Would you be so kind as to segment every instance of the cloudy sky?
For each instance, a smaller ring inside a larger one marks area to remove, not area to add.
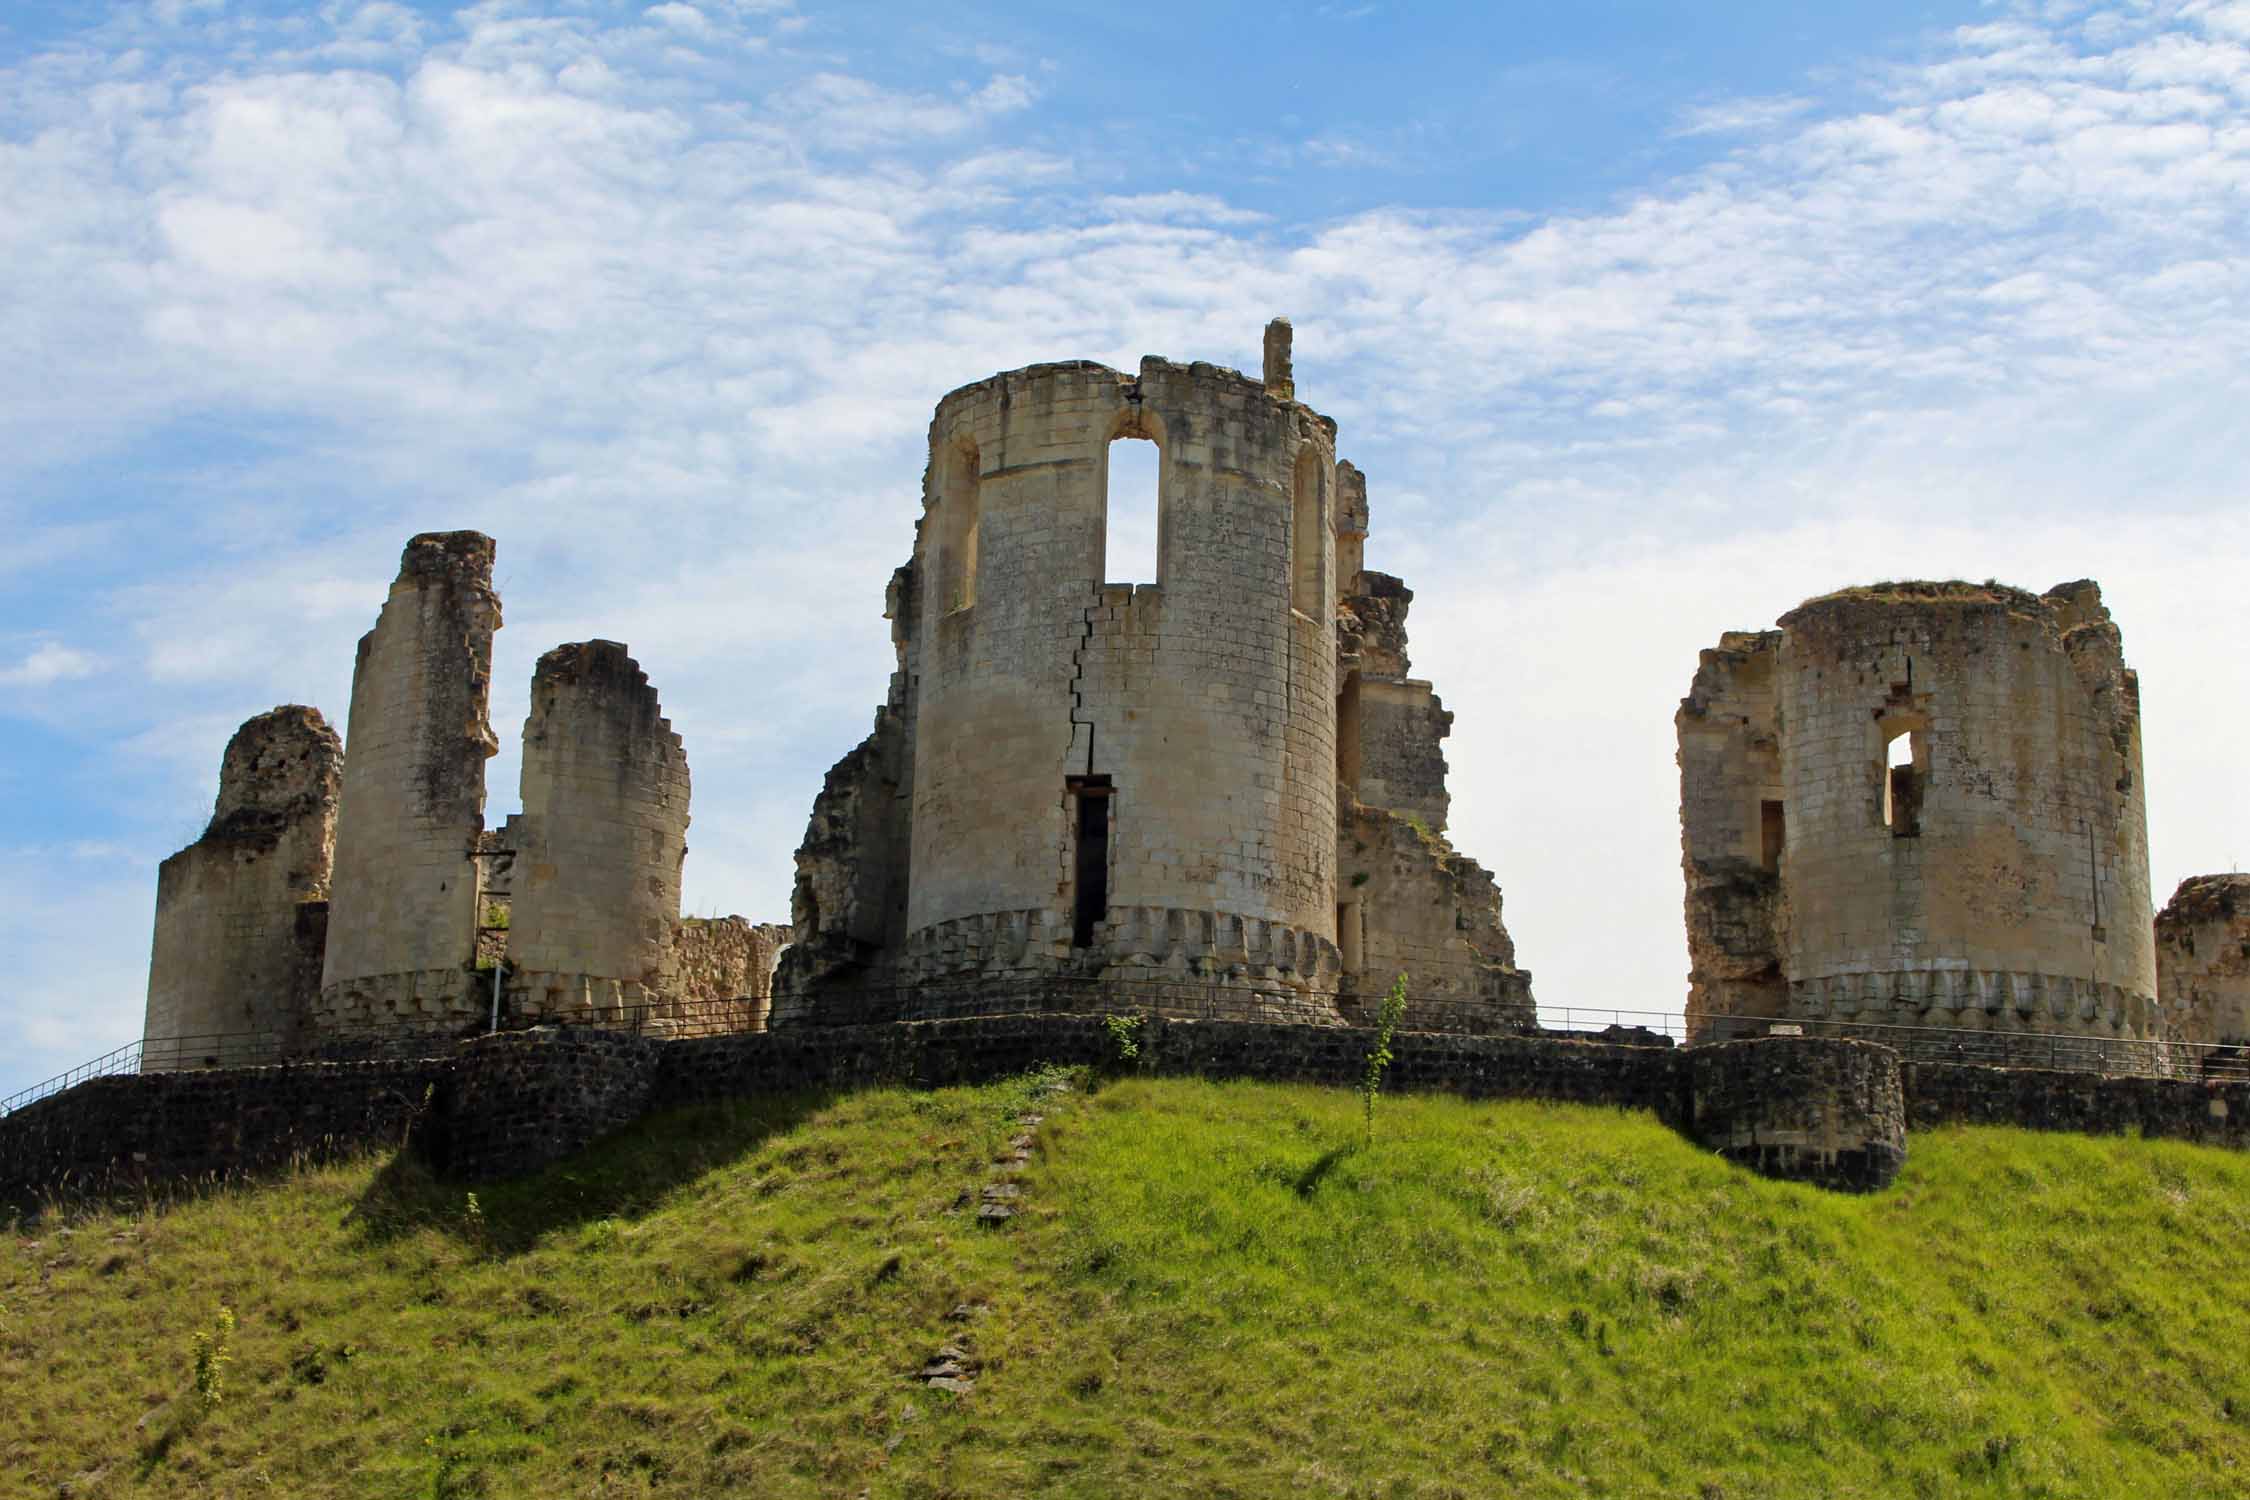
[[[1455,840],[1498,873],[1521,957],[1546,1003],[1675,1009],[1684,993],[1672,714],[1703,645],[1842,583],[1900,576],[2102,581],[2143,681],[2155,885],[2250,859],[2250,677],[2241,618],[2250,565],[2250,2],[2214,0],[1564,6],[904,4],[723,0],[575,4],[29,0],[0,12],[0,947],[0,1095],[138,1035],[157,861],[199,833],[231,727],[281,701],[345,713],[352,657],[413,531],[472,527],[498,536],[504,605],[493,722],[513,742],[538,653],[592,635],[629,641],[687,741],[696,789],[686,900],[693,911],[785,917],[792,851],[823,770],[863,735],[889,667],[881,587],[910,545],[929,407],[951,387],[1035,359],[1167,356],[1255,368],[1265,319],[1295,319],[1300,395],[1336,418],[1373,498],[1369,561],[1415,586],[1414,659],[1454,709]],[[514,809],[515,755],[492,766],[489,818]]]

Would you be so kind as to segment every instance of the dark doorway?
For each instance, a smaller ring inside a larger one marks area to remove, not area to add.
[[[1065,785],[1075,805],[1076,847],[1074,870],[1074,908],[1073,947],[1082,949],[1092,947],[1095,925],[1106,918],[1108,895],[1108,854],[1112,785],[1109,776],[1070,777]]]

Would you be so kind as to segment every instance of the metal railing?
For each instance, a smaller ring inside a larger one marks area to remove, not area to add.
[[[1421,1034],[1514,1035],[1652,1046],[1688,1045],[1777,1034],[1849,1038],[1883,1043],[1913,1062],[2049,1069],[2110,1075],[2250,1081],[2250,1048],[2114,1037],[1850,1021],[1761,1018],[1625,1008],[1537,1005],[1510,1000],[1410,996],[1402,1030]],[[795,1012],[784,1000],[779,1025],[810,1032],[833,1025],[1020,1015],[1134,1014],[1183,1020],[1365,1027],[1373,1023],[1381,996],[1282,989],[1264,993],[1194,983],[1120,982],[1067,978],[966,985],[839,988]],[[0,1116],[94,1078],[119,1074],[438,1055],[491,1029],[488,1015],[408,1018],[319,1031],[215,1033],[146,1039],[126,1045],[0,1100]],[[671,1039],[764,1030],[769,1004],[761,999],[653,1002],[548,1013],[501,1012],[499,1030],[578,1025]]]

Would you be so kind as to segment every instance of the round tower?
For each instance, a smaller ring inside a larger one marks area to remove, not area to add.
[[[1782,617],[1773,689],[1785,834],[1779,841],[1777,936],[1791,1015],[2101,1035],[2151,1036],[2156,988],[2137,687],[2096,584],[2080,581],[2037,595],[1989,583],[1891,583],[1818,597]]]
[[[917,547],[919,684],[911,773],[912,828],[902,982],[1064,977],[1244,986],[1287,1008],[1325,1007],[1336,977],[1335,425],[1294,400],[1282,324],[1264,383],[1215,366],[1144,359],[1136,376],[1091,363],[1031,365],[952,392],[936,408]],[[1158,448],[1156,579],[1135,585],[1104,581],[1110,446],[1145,439]]]

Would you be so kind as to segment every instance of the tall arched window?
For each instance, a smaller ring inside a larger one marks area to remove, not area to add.
[[[1152,584],[1160,581],[1161,521],[1161,449],[1154,440],[1135,433],[1113,438],[1107,446],[1105,489],[1105,552],[1102,579],[1111,584]]]
[[[1890,714],[1879,721],[1879,729],[1886,746],[1881,774],[1881,821],[1896,837],[1918,836],[1930,763],[1926,719],[1918,714]]]
[[[1292,516],[1292,607],[1315,621],[1325,618],[1329,608],[1323,574],[1325,543],[1321,498],[1320,467],[1315,449],[1309,442],[1301,451],[1295,470]]]
[[[975,603],[980,520],[981,461],[975,443],[965,441],[947,446],[939,467],[939,502],[936,520],[938,552],[935,571],[941,613],[969,608]]]

